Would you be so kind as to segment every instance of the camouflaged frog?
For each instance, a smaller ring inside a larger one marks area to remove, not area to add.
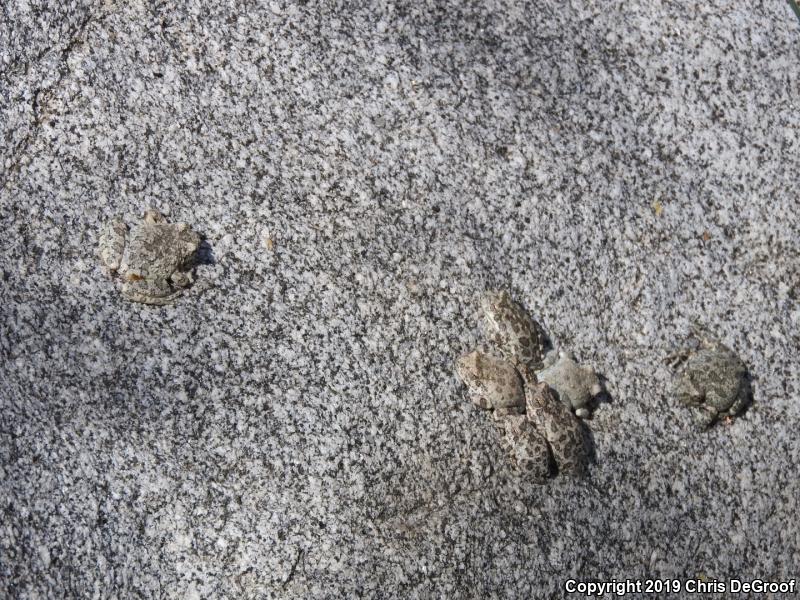
[[[700,342],[693,348],[684,349],[670,356],[668,360],[676,372],[673,390],[674,397],[692,410],[697,427],[702,430],[709,428],[721,417],[733,418],[750,403],[752,394],[747,368],[738,356],[729,348],[720,342],[696,333],[692,335]]]
[[[502,436],[500,442],[501,446],[508,456],[512,464],[519,470],[524,472],[534,481],[540,483],[545,481],[551,476],[552,468],[552,457],[547,441],[538,430],[535,424],[524,415],[511,415],[501,420]]]
[[[101,261],[110,274],[118,276],[122,283],[121,294],[129,300],[146,304],[163,305],[174,301],[193,280],[192,271],[197,250],[200,244],[200,236],[184,223],[169,224],[159,211],[150,209],[144,212],[143,222],[130,231],[122,221],[116,220],[110,222],[100,236],[99,251]]]
[[[520,305],[513,301],[506,291],[492,291],[485,294],[481,301],[481,306],[486,326],[491,340],[526,380],[534,379],[533,371],[541,368],[548,344],[546,336],[542,328]]]
[[[526,413],[528,420],[535,424],[538,432],[546,439],[559,473],[569,473],[575,475],[583,475],[586,471],[588,460],[581,423],[572,412],[559,400],[554,391],[547,383],[541,382],[526,386]]]

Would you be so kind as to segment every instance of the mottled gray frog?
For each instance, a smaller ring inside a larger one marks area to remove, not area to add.
[[[485,294],[481,301],[481,306],[489,336],[510,362],[515,366],[526,381],[535,379],[533,371],[541,368],[547,346],[547,338],[543,330],[520,305],[514,302],[506,291],[492,291]]]
[[[535,424],[524,415],[509,415],[500,422],[502,430],[501,446],[515,467],[524,472],[534,481],[541,483],[550,477],[552,470],[552,458],[548,442],[538,430]]]
[[[192,271],[197,250],[200,244],[200,236],[184,223],[169,224],[159,211],[150,209],[144,212],[143,222],[130,231],[122,221],[116,220],[110,222],[100,236],[99,251],[101,261],[111,275],[117,275],[122,282],[121,292],[124,297],[132,301],[148,304],[161,305],[168,304],[178,297],[193,280]]]
[[[743,410],[751,400],[752,393],[747,368],[738,356],[729,348],[718,341],[705,337],[696,336],[699,342],[698,347],[681,350],[668,358],[670,364],[677,371],[673,389],[674,398],[691,408],[697,427],[702,430],[709,428],[721,417],[733,417]]]

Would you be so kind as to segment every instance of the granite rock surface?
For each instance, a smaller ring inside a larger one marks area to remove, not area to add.
[[[797,578],[800,561],[799,395],[800,189],[800,25],[786,2],[644,2],[199,2],[9,0],[0,7],[0,522],[0,598],[522,598],[559,596],[567,578]],[[595,454],[587,479],[558,478],[543,486],[527,482],[506,462],[494,426],[470,404],[454,372],[454,360],[479,342],[478,299],[484,289],[508,288],[542,324],[554,342],[603,374],[609,395],[588,423]],[[99,267],[96,242],[102,225],[118,215],[131,222],[150,206],[191,225],[205,237],[196,282],[174,305],[157,308],[125,302]],[[753,374],[754,404],[742,417],[702,434],[692,430],[689,412],[668,397],[670,374],[663,362],[698,321],[741,355]]]

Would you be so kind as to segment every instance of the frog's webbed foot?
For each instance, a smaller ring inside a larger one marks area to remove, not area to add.
[[[691,320],[689,328],[689,336],[693,339],[702,347],[710,348],[724,346],[718,337],[711,333],[709,329],[702,325],[697,320]]]
[[[100,235],[99,242],[99,254],[101,261],[110,274],[115,273],[119,268],[122,261],[128,228],[122,221],[117,220],[113,220],[106,225]]]

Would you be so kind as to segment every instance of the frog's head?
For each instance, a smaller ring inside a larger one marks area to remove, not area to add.
[[[166,219],[162,213],[156,209],[148,208],[150,209],[145,210],[143,217],[144,222],[148,224],[165,223]]]
[[[474,389],[480,386],[482,374],[481,368],[479,364],[480,355],[476,350],[458,358],[456,362],[456,372],[461,379],[469,389]]]

